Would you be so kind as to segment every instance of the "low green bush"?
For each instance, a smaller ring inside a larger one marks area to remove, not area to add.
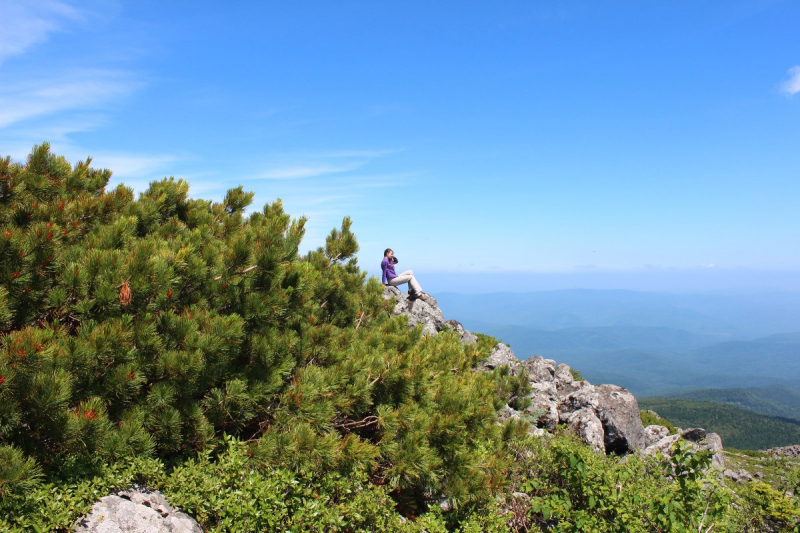
[[[649,410],[640,410],[640,418],[644,427],[651,425],[659,425],[667,428],[672,436],[677,433],[677,428],[667,420],[663,418],[654,412]]]

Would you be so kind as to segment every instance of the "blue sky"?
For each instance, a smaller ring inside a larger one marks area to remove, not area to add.
[[[151,180],[172,176],[188,179],[197,198],[221,199],[226,189],[241,184],[256,193],[256,208],[280,196],[288,213],[309,218],[305,248],[317,247],[345,215],[352,216],[361,247],[360,264],[375,274],[384,248],[393,247],[404,268],[413,268],[427,290],[524,290],[573,287],[700,290],[765,286],[800,289],[800,5],[796,2],[288,2],[0,2],[0,154],[23,160],[34,144],[47,140],[73,162],[91,155],[96,166],[113,169],[115,178],[141,192]]]

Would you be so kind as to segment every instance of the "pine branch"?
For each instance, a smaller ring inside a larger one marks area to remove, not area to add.
[[[240,270],[234,271],[233,274],[236,275],[242,274],[246,274],[253,271],[254,270],[258,267],[258,265],[254,265],[247,268]],[[214,278],[215,281],[222,279],[222,275],[219,275]]]
[[[346,422],[338,423],[334,423],[334,427],[341,429],[358,429],[378,424],[380,422],[380,418],[376,416],[371,415],[359,421]]]

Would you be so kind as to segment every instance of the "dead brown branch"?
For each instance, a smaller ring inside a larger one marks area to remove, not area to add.
[[[247,268],[240,270],[234,271],[233,274],[235,275],[246,274],[250,272],[251,272],[257,268],[257,265],[254,265]],[[219,275],[214,278],[215,281],[222,279],[222,275]]]
[[[376,416],[367,416],[362,420],[358,421],[335,423],[334,426],[340,429],[358,429],[378,424],[380,422],[380,418]]]

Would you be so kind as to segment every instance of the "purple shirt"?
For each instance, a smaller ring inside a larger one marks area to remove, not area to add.
[[[397,257],[393,258],[393,262],[389,262],[389,258],[385,257],[384,258],[381,263],[382,275],[382,282],[385,286],[392,278],[397,277],[394,269],[394,265],[398,262]]]

